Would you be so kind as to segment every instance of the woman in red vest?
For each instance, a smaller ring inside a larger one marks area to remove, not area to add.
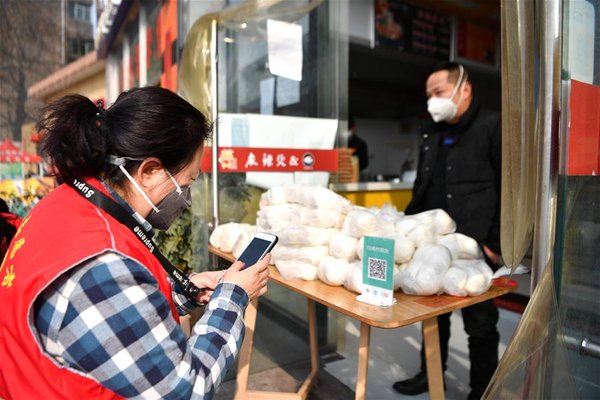
[[[224,272],[205,272],[194,275],[191,279],[172,271],[176,284],[167,278],[168,262],[162,258],[151,239],[153,229],[166,229],[190,202],[190,186],[197,177],[204,143],[211,130],[211,125],[202,113],[174,93],[160,88],[148,87],[124,92],[107,111],[79,95],[68,96],[48,106],[38,127],[46,133],[41,149],[65,182],[38,203],[19,227],[0,269],[0,301],[5,310],[0,315],[0,398],[8,399],[171,398],[210,398],[234,361],[244,336],[243,312],[250,300],[266,292],[269,256],[250,269],[237,262]],[[203,316],[187,338],[178,323],[178,317],[207,302]]]

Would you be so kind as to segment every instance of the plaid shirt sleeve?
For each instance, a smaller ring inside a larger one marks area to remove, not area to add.
[[[169,277],[167,278],[171,284],[172,288],[172,297],[178,313],[181,316],[186,315],[192,312],[196,308],[200,306],[204,306],[197,303],[188,299],[183,292],[180,286]],[[191,273],[190,277],[196,274],[197,273]]]
[[[35,324],[44,350],[64,366],[86,374],[121,396],[129,398],[194,399],[210,399],[237,355],[244,334],[243,311],[249,300],[243,288],[227,282],[217,286],[201,320],[194,326],[192,335],[188,340],[172,315],[167,301],[158,288],[157,282],[148,270],[137,262],[114,253],[105,253],[90,260],[60,277],[43,292],[36,302]]]

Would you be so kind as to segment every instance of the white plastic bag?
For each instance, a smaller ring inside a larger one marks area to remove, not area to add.
[[[247,246],[251,241],[257,231],[257,227],[252,225],[247,225],[242,225],[243,231],[236,242],[232,250],[232,254],[236,259],[240,256]]]
[[[396,233],[407,236],[409,232],[413,230],[416,226],[420,225],[420,221],[412,215],[405,215],[396,222],[395,227]]]
[[[344,287],[353,292],[360,294],[362,293],[362,278],[363,266],[362,261],[355,261],[350,263],[348,269],[345,281],[344,282]]]
[[[397,264],[402,264],[407,262],[411,260],[415,251],[415,246],[412,241],[405,236],[397,234],[394,238],[395,243],[394,250],[394,262]]]
[[[358,257],[356,252],[358,240],[354,237],[346,235],[340,232],[333,234],[329,242],[329,254],[336,258],[343,259],[347,261],[351,261]]]
[[[395,240],[394,247],[394,262],[397,264],[402,264],[410,261],[415,251],[415,247],[411,240],[406,237],[406,236],[398,234],[391,236],[380,235],[376,233],[372,236],[379,237],[383,237]],[[364,248],[364,236],[357,241],[356,249],[356,253],[359,259],[363,260]]]
[[[455,232],[456,228],[456,225],[454,221],[447,213],[447,212],[441,209],[434,209],[415,214],[414,217],[419,221],[421,225],[426,225],[431,227],[434,232],[436,236],[444,235],[450,233]]]
[[[283,279],[288,280],[300,279],[309,281],[317,279],[317,266],[299,261],[295,260],[278,260],[275,264]]]
[[[240,236],[251,226],[249,224],[231,223],[227,223],[217,226],[214,230],[209,239],[209,242],[220,250],[227,253],[231,253]]]
[[[455,260],[444,276],[443,283],[444,291],[450,295],[461,296],[477,296],[487,291],[491,286],[493,273],[490,267],[482,260]]]
[[[376,230],[377,226],[377,219],[375,215],[365,209],[356,209],[356,208],[349,212],[345,219],[342,229],[342,233],[359,239],[361,236],[368,235]]]
[[[336,286],[340,286],[344,284],[349,268],[349,263],[345,260],[339,259],[334,257],[328,256],[323,259],[319,265],[317,272],[318,278],[323,282],[329,285]]]
[[[341,214],[338,210],[319,209],[311,209],[304,207],[302,207],[299,213],[299,222],[304,225],[323,228],[328,228],[335,227],[339,222]]]
[[[452,261],[450,252],[446,247],[439,245],[426,245],[417,249],[407,267],[399,272],[398,282],[403,291],[407,294],[418,295],[429,295],[438,294],[443,292],[443,279],[446,272],[450,266]]]
[[[294,224],[291,224],[281,229],[274,232],[279,238],[279,242],[284,245],[305,246],[313,246],[328,245],[331,237],[333,234],[338,232],[338,230],[331,228],[322,228],[312,227]]]
[[[328,246],[289,246],[278,244],[271,250],[273,264],[279,260],[295,260],[318,266],[321,260],[329,255],[329,251]]]
[[[276,186],[271,188],[262,194],[259,203],[259,207],[263,207],[268,206],[280,204],[287,204],[286,198],[285,187],[283,186]]]
[[[300,223],[300,214],[303,207],[296,204],[280,204],[261,207],[257,213],[257,218],[259,218],[264,226],[270,227],[276,225],[280,225],[284,222],[297,224]]]
[[[433,227],[429,225],[422,224],[415,227],[405,236],[412,241],[416,247],[420,247],[425,245],[432,244],[436,242],[436,236]]]
[[[465,259],[483,259],[483,254],[476,241],[470,237],[460,233],[451,233],[437,238],[437,244],[443,245],[449,249],[452,255],[454,260]]]

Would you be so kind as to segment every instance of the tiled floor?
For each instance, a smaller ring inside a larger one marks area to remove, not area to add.
[[[417,396],[404,396],[397,393],[392,389],[392,385],[395,381],[411,377],[418,372],[420,364],[419,352],[421,340],[420,325],[414,325],[392,330],[373,328],[371,338],[368,377],[367,398],[380,400],[389,399],[404,399],[423,400],[428,399],[427,393]],[[464,331],[460,312],[454,312],[451,317],[451,336],[449,350],[448,369],[445,374],[446,388],[446,399],[451,400],[465,399],[469,392],[469,365],[467,341],[467,337]],[[348,320],[346,324],[346,346],[347,352],[343,353],[344,359],[326,364],[323,369],[348,386],[354,389],[356,382],[357,356],[358,340],[359,324],[353,320]],[[498,326],[501,339],[499,350],[501,357],[522,315],[500,309],[500,320]]]
[[[259,309],[249,385],[251,389],[294,392],[303,378],[309,373],[309,350],[306,335],[292,330],[272,315],[259,305]],[[406,399],[421,400],[428,399],[427,393],[417,396],[402,396],[390,388],[395,381],[412,377],[419,369],[419,352],[421,340],[420,325],[417,324],[392,330],[372,328],[371,335],[367,395],[367,399]],[[311,400],[323,399],[332,400],[353,399],[356,380],[359,322],[345,317],[337,332],[338,344],[337,351],[341,358],[330,362],[321,361],[321,371],[319,380],[309,396]],[[469,366],[467,341],[460,312],[454,312],[451,318],[451,338],[449,346],[448,370],[445,375],[447,400],[465,399],[469,391]],[[500,340],[499,355],[503,354],[521,318],[521,314],[501,309],[499,325]],[[235,390],[235,370],[231,370],[215,396],[217,400],[231,399]],[[291,302],[297,310],[289,310],[299,315],[305,310],[305,302],[301,297]],[[269,289],[272,295],[291,296],[288,290],[277,291]],[[526,277],[520,285],[529,285]]]

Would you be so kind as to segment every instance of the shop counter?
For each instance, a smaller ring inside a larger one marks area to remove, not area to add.
[[[438,331],[437,316],[503,295],[516,289],[515,285],[505,280],[492,286],[487,292],[479,296],[469,297],[458,297],[446,295],[424,296],[407,295],[400,291],[394,292],[396,303],[390,307],[383,308],[356,301],[357,294],[342,287],[329,286],[320,281],[285,280],[274,266],[270,266],[270,280],[307,298],[311,367],[311,371],[296,393],[282,393],[251,391],[247,390],[250,363],[257,308],[257,301],[252,302],[248,307],[245,314],[246,334],[240,353],[237,380],[236,399],[305,399],[316,378],[318,370],[318,347],[316,333],[315,302],[322,304],[342,314],[360,321],[360,330],[357,381],[355,393],[355,399],[364,399],[366,394],[370,333],[370,327],[392,329],[422,321],[430,399],[443,399],[444,392]],[[209,245],[209,252],[232,262],[236,259],[230,253],[224,253]]]
[[[396,183],[390,182],[361,182],[357,183],[350,183],[330,184],[329,188],[349,200],[354,204],[365,207],[381,207],[387,203],[393,205],[400,211],[404,210],[408,204],[412,196],[413,183],[403,182]]]

